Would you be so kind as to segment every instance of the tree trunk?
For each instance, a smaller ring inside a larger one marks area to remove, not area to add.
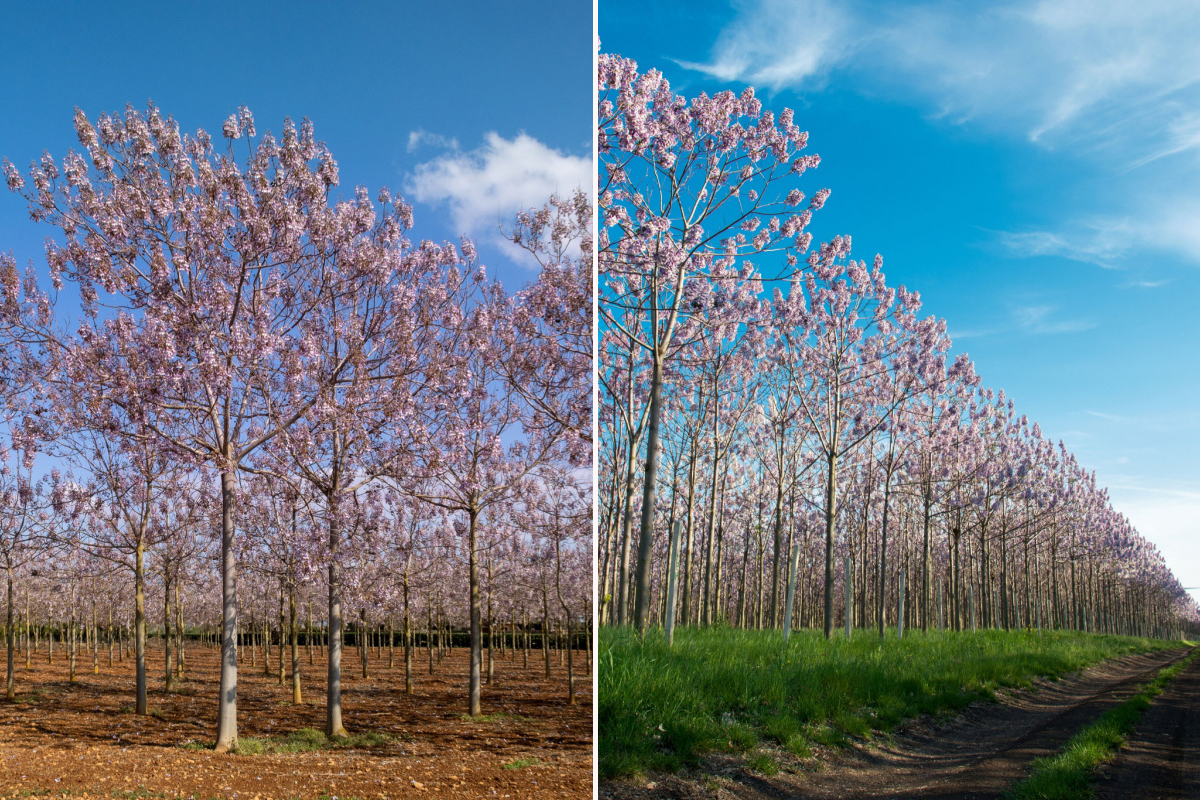
[[[331,737],[348,735],[342,723],[341,693],[342,619],[340,589],[341,570],[338,561],[338,545],[340,538],[340,524],[336,517],[336,513],[331,513],[330,520],[329,543],[331,550],[331,557],[328,569],[328,634],[327,705],[326,736]],[[331,495],[328,501],[331,511],[336,512],[336,504]]]
[[[299,645],[297,614],[295,599],[295,587],[294,582],[289,582],[289,589],[288,596],[292,667],[291,671],[293,703],[297,705],[302,704]],[[311,641],[310,643],[310,658],[311,656]]]
[[[7,587],[7,613],[6,634],[7,654],[6,699],[10,701],[16,701],[15,684],[14,651],[16,645],[14,635],[13,568],[9,564],[6,569]]]
[[[836,517],[837,483],[836,473],[837,467],[837,457],[836,450],[831,450],[827,455],[826,519],[825,542],[826,547],[825,560],[824,611],[824,632],[826,640],[832,637],[833,623],[834,544]],[[835,420],[831,447],[835,447],[838,440],[838,424]]]
[[[663,357],[656,349],[653,360],[651,393],[647,437],[647,455],[644,479],[640,532],[636,578],[634,625],[638,634],[645,631],[650,603],[650,566],[653,542],[653,523],[657,486],[657,472],[659,452],[659,430],[662,400],[663,368]]]
[[[169,692],[174,688],[171,636],[170,592],[171,588],[169,572],[169,566],[164,566],[163,576],[164,580],[164,596],[163,621],[164,625],[163,632],[165,668],[164,673],[165,691]]]
[[[144,717],[147,713],[146,635],[145,605],[144,588],[145,584],[144,561],[144,546],[139,542],[135,549],[135,614],[134,635],[135,643],[136,702],[135,713]]]
[[[409,588],[408,578],[406,573],[404,584],[404,601],[405,605],[404,626],[404,643],[406,694],[410,695],[414,694],[412,664],[412,629],[410,623]]]
[[[237,643],[236,639],[238,611],[234,513],[235,491],[235,475],[225,470],[221,475],[222,501],[222,659],[220,676],[217,739],[214,751],[221,753],[229,751],[237,741]]]
[[[481,604],[478,562],[478,510],[472,508],[468,511],[469,521],[468,539],[469,559],[470,648],[469,689],[469,714],[474,718],[481,714],[480,690],[482,645],[481,638]]]

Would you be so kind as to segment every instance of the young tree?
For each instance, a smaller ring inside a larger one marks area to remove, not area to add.
[[[633,61],[602,53],[598,63],[599,243],[600,310],[605,324],[649,357],[651,363],[648,419],[634,618],[636,630],[644,630],[649,609],[649,572],[652,547],[664,368],[681,346],[704,332],[689,316],[715,308],[745,320],[757,316],[760,285],[755,268],[747,259],[772,251],[784,251],[790,271],[812,241],[805,231],[813,211],[824,203],[828,190],[818,191],[806,211],[796,212],[804,197],[794,180],[820,159],[798,154],[808,143],[787,109],[778,118],[764,109],[750,88],[738,96],[728,92],[687,100],[672,93],[666,80],[655,70],[640,75]],[[635,309],[636,328],[622,314]]]

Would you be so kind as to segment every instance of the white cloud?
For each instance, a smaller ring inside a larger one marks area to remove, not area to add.
[[[423,146],[430,146],[443,149],[457,150],[459,146],[457,139],[428,132],[422,129],[417,129],[409,133],[406,149],[410,154]]]
[[[484,144],[475,150],[463,152],[457,149],[417,166],[413,173],[407,177],[405,191],[414,200],[427,204],[448,206],[454,226],[464,234],[498,243],[503,241],[499,231],[501,225],[509,227],[517,211],[543,206],[551,195],[566,197],[578,188],[591,190],[593,163],[591,158],[564,154],[523,133],[510,140],[491,132],[486,134]]]

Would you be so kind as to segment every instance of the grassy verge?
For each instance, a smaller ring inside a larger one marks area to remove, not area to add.
[[[1082,800],[1093,797],[1093,779],[1096,768],[1113,757],[1150,705],[1151,698],[1158,695],[1184,668],[1195,656],[1194,654],[1180,663],[1162,669],[1151,683],[1141,688],[1135,696],[1116,708],[1112,709],[1071,738],[1061,752],[1049,757],[1035,760],[1029,777],[1012,788],[1008,794],[1009,800]]]
[[[868,737],[875,731],[891,731],[901,720],[921,714],[951,713],[979,699],[991,699],[998,688],[1027,686],[1035,677],[1056,677],[1107,658],[1168,647],[1179,643],[1068,632],[1002,632],[909,634],[903,641],[862,632],[849,642],[839,636],[827,642],[820,632],[804,631],[794,634],[785,650],[779,632],[692,628],[677,630],[674,648],[668,649],[657,630],[640,639],[628,629],[602,629],[598,659],[599,681],[600,774],[607,779],[654,770],[675,771],[711,751],[751,752],[763,741],[774,742],[797,755],[807,755],[812,744],[842,745],[851,737]]]

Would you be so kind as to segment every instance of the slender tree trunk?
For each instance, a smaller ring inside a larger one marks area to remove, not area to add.
[[[297,705],[302,704],[299,645],[297,611],[295,599],[295,586],[294,582],[289,581],[288,603],[289,609],[291,656],[292,702]]]
[[[237,741],[237,625],[238,611],[234,513],[235,493],[235,475],[231,472],[223,471],[221,475],[222,499],[222,658],[219,687],[218,724],[215,751],[221,753],[229,751]]]
[[[927,634],[929,630],[929,625],[931,597],[931,510],[932,502],[930,480],[927,476],[922,497],[923,501],[923,533],[922,556],[922,604],[921,617],[923,634]]]
[[[653,524],[657,487],[657,472],[659,453],[659,433],[662,399],[663,369],[663,355],[655,350],[653,360],[650,404],[647,437],[647,455],[644,482],[636,579],[634,623],[637,632],[641,634],[645,630],[650,602],[650,569],[653,541]]]
[[[481,604],[478,559],[478,510],[472,508],[468,511],[469,523],[468,537],[469,559],[470,646],[469,693],[469,715],[477,718],[481,713],[481,705],[480,690],[482,645],[481,638]]]
[[[365,606],[360,608],[360,618],[359,647],[361,659],[361,672],[364,679],[369,677],[368,670],[368,665],[369,643],[367,637],[367,628],[365,612]]]
[[[832,637],[833,623],[834,546],[836,517],[837,485],[837,457],[836,450],[831,449],[827,455],[826,517],[825,543],[826,547],[825,560],[824,611],[824,632],[826,640]],[[834,434],[831,440],[831,447],[835,447],[838,440],[838,421],[834,421]]]
[[[410,623],[409,584],[406,570],[404,585],[404,602],[405,606],[404,623],[404,645],[406,694],[414,695],[412,663],[412,629]]]
[[[616,620],[618,625],[628,624],[630,580],[630,560],[632,544],[632,506],[635,481],[634,461],[637,450],[637,437],[631,435],[626,457],[626,483],[623,495],[623,506],[619,546],[620,550],[617,580]]]
[[[139,542],[135,549],[135,621],[134,625],[136,702],[135,713],[144,717],[147,713],[146,635],[145,604],[144,590],[145,584],[144,561],[144,546]]]
[[[332,513],[330,519],[329,544],[331,551],[331,557],[328,569],[328,635],[327,703],[326,736],[331,737],[348,735],[342,723],[341,692],[342,625],[340,586],[341,576],[338,549],[340,538],[340,524],[336,517],[336,513]],[[331,495],[329,501],[331,510],[335,510],[336,505]]]
[[[15,702],[15,672],[14,661],[16,644],[14,634],[13,568],[10,563],[6,568],[7,590],[7,612],[6,633],[7,655],[6,690],[6,700]]]
[[[163,575],[164,581],[163,633],[165,666],[164,675],[165,688],[168,693],[174,688],[171,637],[170,578],[169,565],[164,567]]]

